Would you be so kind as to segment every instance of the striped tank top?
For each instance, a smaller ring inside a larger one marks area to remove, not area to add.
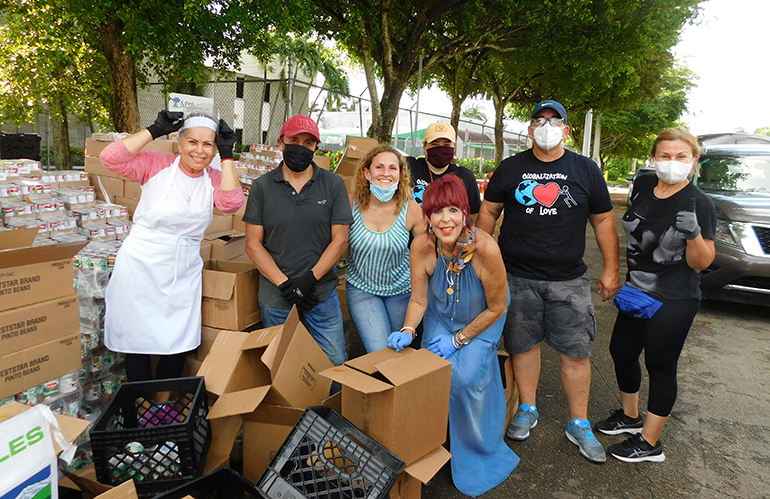
[[[409,258],[409,232],[406,228],[406,214],[409,203],[405,203],[392,226],[386,232],[375,232],[366,227],[356,201],[353,207],[353,222],[349,234],[348,266],[346,272],[346,281],[360,290],[379,296],[393,296],[410,292],[411,288]]]

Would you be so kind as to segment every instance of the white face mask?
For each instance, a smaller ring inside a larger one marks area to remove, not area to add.
[[[534,139],[539,147],[547,151],[552,149],[560,144],[563,138],[563,129],[552,125],[549,123],[545,123],[545,124],[533,130]]]
[[[656,173],[659,179],[669,184],[677,184],[687,179],[692,168],[692,163],[686,163],[675,161],[655,161],[654,165]]]

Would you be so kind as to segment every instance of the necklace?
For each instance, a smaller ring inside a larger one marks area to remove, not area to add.
[[[182,185],[187,183],[182,178],[181,181],[177,183],[178,187],[184,198],[185,198],[188,205],[191,203],[192,194],[190,192],[187,185]]]
[[[467,229],[463,229],[463,232],[456,244],[452,256],[449,260],[445,274],[448,286],[446,291],[449,296],[453,295],[455,291],[454,286],[455,281],[454,276],[459,274],[463,271],[467,264],[472,259],[475,248],[475,231],[472,232]],[[437,241],[437,253],[443,258],[447,258],[441,253],[440,245]]]

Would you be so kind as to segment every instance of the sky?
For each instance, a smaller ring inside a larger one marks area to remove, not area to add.
[[[672,50],[675,56],[697,75],[696,85],[688,95],[688,112],[682,117],[694,134],[733,132],[739,127],[750,133],[761,127],[770,126],[770,0],[709,0],[701,4],[701,12],[693,23],[684,27],[680,43]],[[421,89],[419,107],[421,111],[431,111],[449,115],[452,103],[439,89]],[[351,76],[351,94],[368,96],[363,73]],[[494,115],[494,108],[491,102],[467,100],[462,109],[480,103],[491,125]],[[511,121],[506,123],[506,130],[522,131],[527,125]],[[415,99],[404,93],[401,103],[402,109],[415,105]]]

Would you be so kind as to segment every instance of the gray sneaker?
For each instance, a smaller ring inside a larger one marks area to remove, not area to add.
[[[516,413],[513,419],[509,425],[506,432],[507,437],[513,440],[519,441],[523,441],[529,438],[531,429],[538,425],[539,413],[534,405],[521,404]]]
[[[579,446],[580,452],[587,459],[595,463],[604,463],[606,460],[606,454],[603,446],[599,443],[591,429],[591,425],[587,419],[582,419],[576,418],[569,422],[567,429],[565,433],[568,439],[574,444]]]

